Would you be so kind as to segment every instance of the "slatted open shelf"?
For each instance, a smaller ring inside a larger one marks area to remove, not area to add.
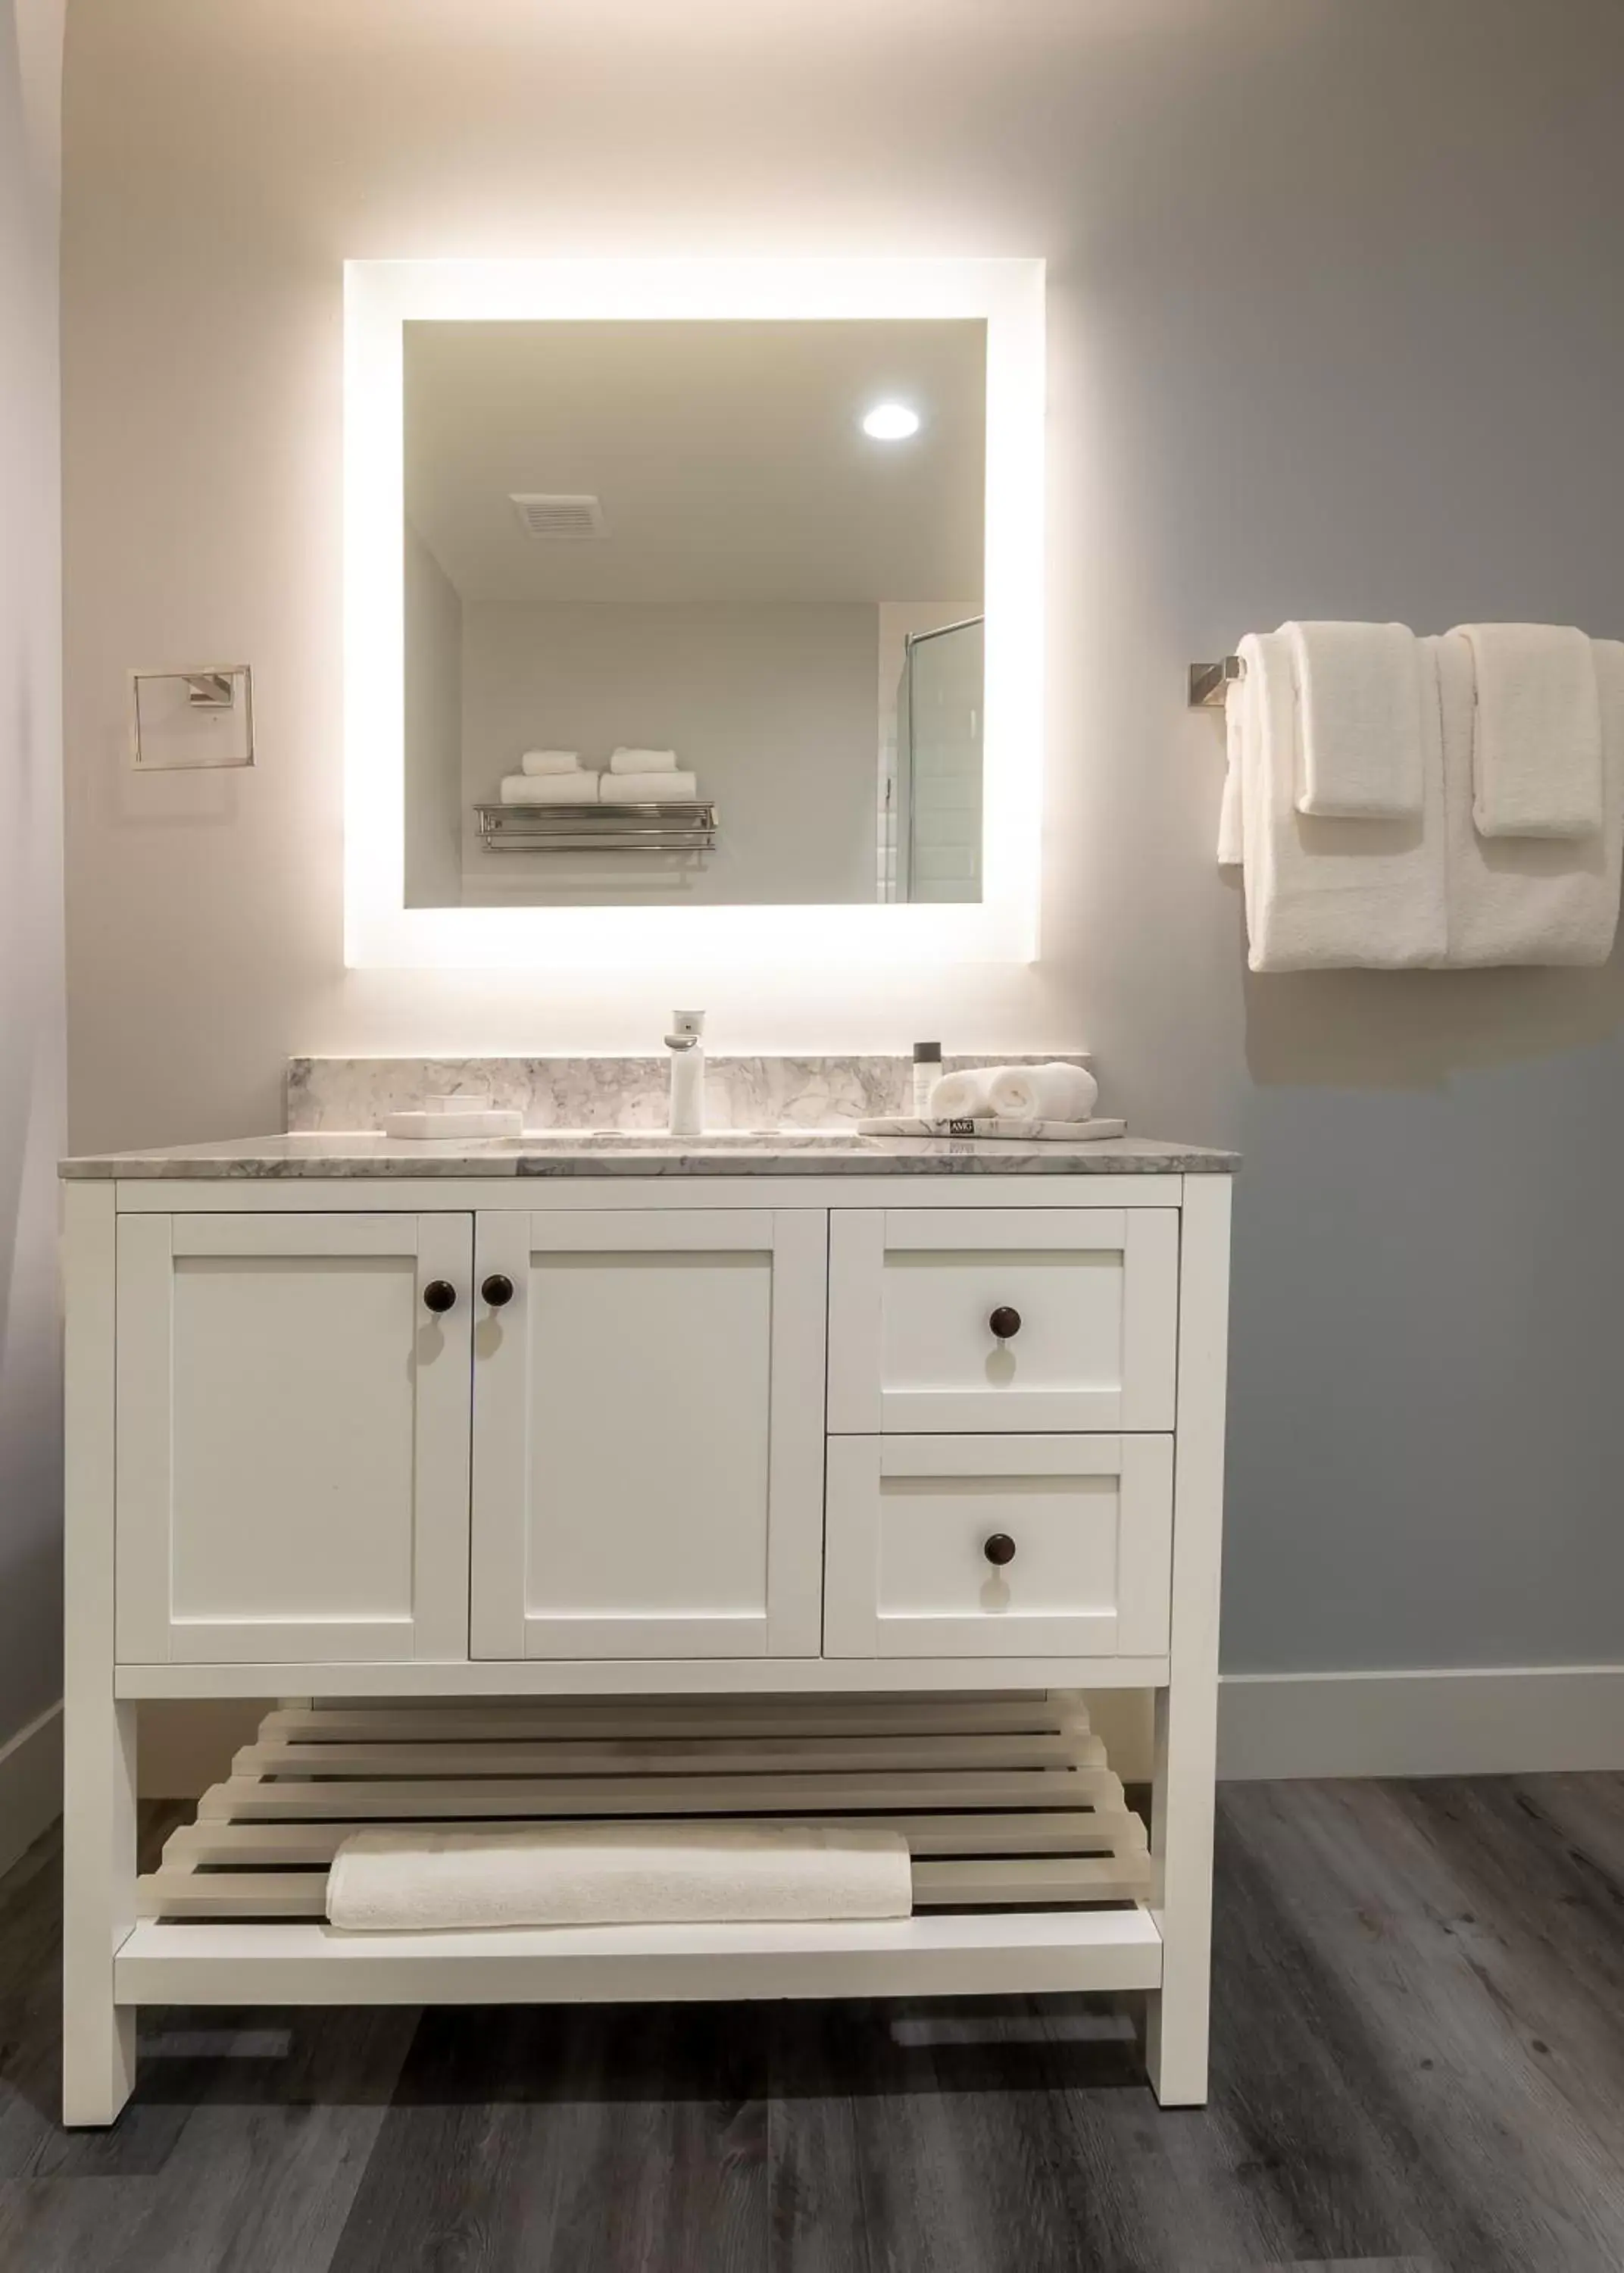
[[[1142,1904],[1150,1883],[1146,1834],[1074,1695],[1028,1697],[547,1700],[291,1708],[273,1712],[138,1886],[139,1923],[118,1957],[118,1992],[134,2003],[168,1997],[223,2002],[285,1995],[311,2001],[894,1993],[1012,1988],[1153,1987],[1160,1978],[1160,1938]],[[906,1922],[549,1929],[376,1936],[335,1934],[325,1923],[327,1869],[342,1838],[362,1826],[746,1817],[885,1825],[903,1833],[912,1854],[915,1916]]]

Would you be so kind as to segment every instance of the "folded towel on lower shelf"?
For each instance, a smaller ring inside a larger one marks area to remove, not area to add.
[[[331,1867],[327,1887],[327,1917],[336,1930],[365,1932],[657,1923],[902,1918],[912,1914],[911,1867],[907,1842],[899,1833],[864,1827],[836,1827],[784,1821],[687,1824],[625,1822],[534,1825],[496,1830],[368,1830],[344,1840]]]
[[[1603,827],[1590,837],[1485,836],[1474,818],[1474,672],[1471,644],[1460,632],[1422,643],[1435,660],[1442,719],[1447,830],[1448,962],[1451,966],[1600,965],[1609,959],[1618,926],[1624,848],[1624,643],[1598,640],[1592,643],[1598,691],[1603,754]]]
[[[578,752],[550,749],[526,750],[521,760],[521,770],[525,776],[543,777],[576,773],[580,770]]]
[[[1456,626],[1469,643],[1474,671],[1473,758],[1474,821],[1480,836],[1498,838],[1595,836],[1602,828],[1601,731],[1597,675],[1591,641],[1577,628],[1544,625],[1491,624]]]
[[[501,785],[501,801],[507,805],[594,805],[599,802],[599,775],[593,771],[582,770],[571,773],[533,776],[527,774],[505,777]]]
[[[1081,1123],[1089,1121],[1098,1099],[1098,1084],[1087,1069],[1060,1061],[1034,1067],[1007,1067],[994,1070],[988,1083],[989,1099],[994,1114],[1003,1118]]]
[[[665,801],[691,801],[697,796],[696,776],[691,771],[649,772],[639,775],[610,771],[600,776],[602,802],[619,804],[636,804]]]

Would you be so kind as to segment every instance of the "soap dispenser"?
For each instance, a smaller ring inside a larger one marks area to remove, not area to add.
[[[678,1010],[672,1013],[671,1031],[663,1038],[671,1055],[668,1129],[672,1135],[696,1136],[703,1132],[704,1117],[705,1053],[703,1044],[704,1011]]]

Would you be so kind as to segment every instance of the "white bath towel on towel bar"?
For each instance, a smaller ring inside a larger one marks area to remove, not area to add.
[[[787,1820],[689,1824],[625,1822],[533,1825],[495,1830],[368,1830],[353,1834],[341,1845],[328,1875],[327,1912],[334,1929],[362,1932],[664,1923],[900,1918],[912,1914],[911,1866],[908,1844],[899,1833],[864,1827],[835,1827]]]
[[[1249,634],[1239,648],[1245,675],[1231,701],[1239,700],[1239,731],[1231,737],[1239,766],[1239,782],[1226,786],[1220,855],[1241,851],[1251,969],[1261,972],[1349,967],[1401,969],[1441,964],[1446,955],[1443,770],[1437,701],[1422,703],[1422,808],[1415,817],[1390,820],[1324,818],[1298,810],[1301,722],[1291,639],[1283,633]]]

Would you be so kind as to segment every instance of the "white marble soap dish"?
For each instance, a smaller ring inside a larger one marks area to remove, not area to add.
[[[487,1097],[453,1095],[430,1099],[424,1109],[392,1112],[384,1116],[384,1134],[389,1138],[423,1142],[515,1137],[523,1134],[523,1114],[519,1109],[492,1109]]]
[[[860,1135],[946,1138],[991,1138],[1009,1141],[1064,1141],[1076,1143],[1120,1138],[1126,1132],[1125,1121],[1103,1117],[1080,1122],[1006,1117],[948,1118],[923,1118],[909,1116],[886,1116],[858,1121],[857,1127]]]

